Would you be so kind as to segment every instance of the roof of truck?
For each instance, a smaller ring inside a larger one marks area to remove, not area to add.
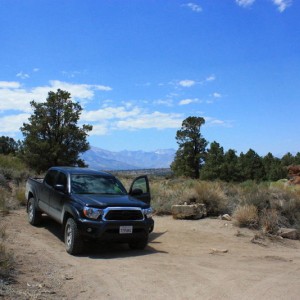
[[[58,166],[54,166],[56,167],[52,167],[48,170],[56,170],[63,171],[70,174],[87,174],[102,175],[111,176],[113,175],[107,172],[101,171],[100,171],[88,168],[78,167],[59,166]]]

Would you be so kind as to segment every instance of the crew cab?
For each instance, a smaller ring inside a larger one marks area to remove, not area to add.
[[[151,199],[148,176],[140,176],[133,180],[128,193],[120,181],[110,173],[98,171],[86,168],[72,167],[51,167],[44,178],[29,178],[26,183],[26,192],[28,221],[32,225],[38,225],[42,219],[42,214],[46,214],[63,226],[65,247],[68,253],[74,255],[81,253],[84,247],[84,242],[89,239],[127,243],[131,249],[144,249],[148,242],[149,233],[153,231],[154,225],[150,203]]]

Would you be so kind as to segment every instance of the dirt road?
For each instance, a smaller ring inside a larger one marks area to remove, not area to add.
[[[128,249],[127,245],[100,245],[90,244],[84,254],[78,257],[71,256],[65,252],[60,227],[47,217],[39,228],[28,225],[24,210],[17,210],[1,220],[7,226],[6,231],[8,235],[8,248],[15,253],[16,271],[14,283],[0,286],[0,299],[170,299],[300,299],[300,241],[263,239],[258,236],[253,240],[255,232],[245,229],[238,229],[229,222],[216,219],[204,219],[196,221],[184,221],[174,220],[170,217],[155,217],[156,226],[148,247],[143,251],[133,251]]]

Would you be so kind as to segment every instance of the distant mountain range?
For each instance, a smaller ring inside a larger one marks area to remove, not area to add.
[[[124,170],[145,169],[168,168],[173,161],[175,154],[176,150],[172,149],[165,149],[157,150],[152,152],[138,151],[131,151],[125,150],[117,152],[114,152],[95,147],[91,147],[91,149],[82,154],[82,158],[85,162],[91,168],[95,168],[103,170]]]

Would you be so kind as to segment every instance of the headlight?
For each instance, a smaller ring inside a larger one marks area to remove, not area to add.
[[[90,207],[84,207],[83,212],[84,216],[91,219],[96,219],[101,215],[103,214],[103,210],[101,209],[94,208]]]
[[[153,213],[153,209],[151,207],[149,208],[143,209],[143,213],[147,218],[151,218]]]

